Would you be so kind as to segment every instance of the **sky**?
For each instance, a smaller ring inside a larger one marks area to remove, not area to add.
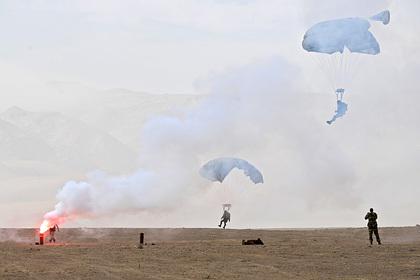
[[[268,187],[264,190],[254,190],[249,194],[240,193],[246,202],[254,203],[251,196],[257,196],[256,204],[266,206],[252,213],[244,203],[238,206],[240,227],[253,226],[244,217],[251,217],[257,227],[359,226],[360,222],[353,212],[363,212],[373,205],[385,214],[384,225],[414,224],[419,220],[417,202],[419,176],[416,169],[420,162],[420,148],[416,141],[420,135],[418,89],[415,85],[420,68],[419,36],[420,24],[420,2],[416,0],[387,1],[371,0],[315,1],[305,0],[254,0],[48,1],[38,1],[1,1],[0,6],[0,33],[3,37],[0,49],[0,110],[23,104],[32,109],[55,108],[56,96],[52,83],[68,83],[101,90],[119,88],[154,94],[190,94],[211,96],[203,105],[185,112],[186,123],[157,118],[146,124],[142,133],[141,168],[161,169],[150,154],[161,153],[154,143],[168,144],[165,139],[175,139],[179,150],[167,161],[188,160],[188,167],[214,156],[230,153],[249,157],[265,170]],[[381,45],[381,55],[363,59],[355,70],[358,76],[349,85],[350,112],[333,127],[326,127],[324,120],[334,112],[335,100],[327,78],[311,56],[302,50],[301,43],[304,32],[312,25],[323,20],[355,16],[368,17],[386,9],[391,10],[391,23],[387,26],[372,22],[372,30]],[[165,214],[157,218],[148,212],[144,218],[146,225],[163,226],[172,220],[172,226],[183,226],[181,216],[187,214],[187,209],[180,209],[174,218]],[[137,218],[130,215],[116,219],[104,217],[97,221],[87,221],[82,225],[127,225]],[[209,219],[214,213],[210,202],[203,206],[202,216],[192,215],[189,226],[205,226],[201,218]],[[186,203],[192,209],[204,200],[215,201],[216,192],[192,194],[199,197]],[[232,137],[220,146],[212,144],[219,140],[209,131]],[[193,143],[182,135],[194,136],[201,145]],[[138,173],[127,177],[137,183]],[[186,184],[186,177],[179,177],[179,184]],[[151,204],[167,203],[166,197]],[[278,210],[286,217],[278,218]],[[193,182],[203,183],[194,177]],[[238,100],[239,108],[233,100]]]
[[[312,23],[326,18],[357,15],[368,16],[388,5],[372,0],[368,5],[361,1],[331,1],[319,6],[320,1],[287,1],[283,0],[241,1],[182,0],[178,1],[90,1],[1,1],[1,31],[4,43],[0,55],[2,64],[1,70],[6,76],[8,86],[22,90],[23,84],[42,84],[52,81],[76,82],[101,88],[125,88],[156,93],[195,93],[194,80],[205,77],[210,73],[282,53],[299,57],[301,49],[297,48],[305,27]],[[414,5],[404,1],[406,6]],[[19,81],[20,87],[15,85]]]

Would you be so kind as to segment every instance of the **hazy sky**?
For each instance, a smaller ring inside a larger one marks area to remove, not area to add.
[[[25,90],[24,84],[42,84],[52,81],[76,82],[101,88],[119,87],[156,93],[195,93],[194,80],[205,77],[210,73],[275,55],[282,55],[291,59],[302,54],[300,43],[304,29],[318,20],[346,16],[368,16],[388,7],[389,1],[330,1],[294,1],[280,0],[250,1],[207,0],[103,1],[1,1],[0,29],[2,36],[2,47],[0,51],[0,72],[3,77],[1,84],[16,89]],[[390,6],[397,12],[412,13],[418,5],[416,1],[405,0]]]
[[[101,89],[119,88],[156,93],[208,94],[217,95],[204,106],[185,113],[187,121],[156,120],[149,123],[143,136],[152,143],[148,152],[160,151],[156,144],[168,145],[168,139],[180,144],[174,150],[188,153],[189,166],[222,153],[247,156],[265,171],[267,186],[264,192],[255,191],[256,202],[275,209],[259,220],[265,209],[253,213],[247,205],[237,206],[244,214],[236,221],[246,228],[248,216],[258,226],[335,226],[360,225],[358,215],[373,205],[386,214],[383,223],[389,225],[413,224],[420,220],[418,213],[420,147],[418,141],[420,136],[419,121],[420,98],[417,83],[420,66],[420,16],[420,1],[332,0],[319,1],[298,0],[229,0],[45,1],[0,1],[0,32],[2,39],[0,50],[0,110],[14,105],[43,104],[42,109],[55,107],[57,101],[52,82],[61,82]],[[323,123],[334,112],[335,98],[322,72],[302,48],[301,43],[305,30],[318,21],[349,16],[368,17],[385,9],[391,10],[391,23],[387,26],[372,22],[372,30],[381,45],[381,55],[362,60],[357,77],[351,84],[348,115],[331,128]],[[182,215],[188,215],[188,209],[180,209],[176,216],[148,217],[146,225],[162,226],[166,225],[183,226]],[[87,221],[86,225],[130,225],[134,218],[105,219],[98,222]],[[220,209],[206,213],[214,204],[208,203],[200,213],[210,220]],[[16,209],[30,209],[33,202],[28,194],[28,203],[16,201]],[[196,200],[190,200],[188,205],[194,209],[207,198],[201,193]],[[205,226],[198,213],[186,225]],[[221,131],[227,134],[217,153],[216,136]],[[197,137],[200,146],[183,135]],[[157,163],[152,160],[144,164],[156,167]],[[225,125],[221,130],[219,121]],[[181,159],[183,154],[174,154]]]

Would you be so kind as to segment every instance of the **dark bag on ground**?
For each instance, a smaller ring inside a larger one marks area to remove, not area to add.
[[[259,238],[256,240],[242,240],[242,245],[264,245],[263,241]]]

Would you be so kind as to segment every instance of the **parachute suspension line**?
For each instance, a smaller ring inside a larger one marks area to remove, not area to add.
[[[360,55],[354,53],[348,52],[343,56],[344,61],[343,70],[343,87],[348,88],[353,80],[355,71],[357,71],[356,67],[358,62],[360,58]]]
[[[343,74],[342,87],[345,88],[349,87],[350,85],[349,75],[349,71],[351,70],[352,57],[352,53],[349,51],[345,51],[343,54]]]
[[[340,86],[342,86],[341,79],[342,81],[342,70],[343,70],[341,66],[342,66],[342,59],[343,55],[342,54],[340,55],[337,54],[335,65],[336,67],[336,76],[335,80],[336,82],[335,87],[338,88]]]
[[[349,70],[351,67],[351,53],[347,53],[343,54],[343,59],[345,60],[343,68],[343,84],[346,88],[347,87],[349,86],[349,82],[348,77]]]
[[[332,71],[333,77],[332,75],[333,83],[333,87],[336,88],[337,84],[337,78],[338,74],[337,69],[337,58],[334,53],[331,57],[332,58],[328,60],[330,65],[330,67],[332,70]]]
[[[360,64],[361,66],[362,58],[362,54],[358,54],[357,56],[356,54],[353,63],[353,67],[352,65],[353,70],[351,74],[350,72],[350,77],[352,80],[356,78],[357,74],[359,74],[359,71],[358,71]]]
[[[333,91],[335,90],[334,87],[333,82],[329,73],[327,68],[328,66],[326,59],[328,59],[322,54],[316,54],[314,55],[310,55],[310,57],[317,65],[318,69],[320,69],[329,85]]]
[[[326,59],[328,67],[328,73],[331,73],[331,84],[334,90],[336,89],[337,79],[337,57],[334,56],[334,55],[330,55],[326,57]]]
[[[343,71],[343,63],[345,62],[344,57],[344,53],[343,53],[338,54],[337,52],[336,65],[337,71],[336,86],[335,84],[336,89],[344,87],[344,79],[345,77]]]
[[[341,61],[342,55],[340,54],[335,54],[335,59],[334,63],[335,69],[335,88],[338,88],[340,86],[341,82],[342,74]]]
[[[340,85],[341,83],[342,72],[341,65],[340,66],[342,55],[336,54],[334,54],[334,66],[335,70],[334,71],[335,76],[334,80],[335,82],[334,86],[336,90]]]
[[[222,189],[223,187],[223,192],[222,197],[223,205],[228,204],[228,201],[226,201],[228,196],[230,197],[230,195],[228,195],[228,188],[226,183],[224,183]]]
[[[333,54],[332,56],[327,57],[328,62],[330,71],[331,74],[332,72],[332,85],[335,90],[337,83],[337,56],[336,58]]]
[[[355,55],[350,52],[345,50],[343,53],[336,53],[329,55],[322,54],[310,56],[316,63],[316,64],[321,71],[325,75],[326,79],[329,83],[332,90],[335,93],[337,89],[344,88],[348,87],[351,80],[356,72],[353,71],[355,66],[360,60],[360,55]]]
[[[329,60],[330,62],[330,66],[332,70],[333,79],[333,83],[334,91],[336,90],[338,85],[339,85],[340,81],[341,71],[339,63],[340,61],[340,57],[337,53],[330,55],[331,59]]]
[[[327,57],[322,54],[320,54],[321,62],[322,63],[321,67],[325,68],[326,76],[331,86],[333,87],[333,82],[332,71],[331,71],[329,62],[328,57]]]
[[[226,207],[230,209],[233,198],[235,193],[235,189],[237,185],[237,182],[238,178],[234,176],[230,176],[227,180],[222,183],[223,185],[223,191],[222,204],[225,211]]]
[[[326,61],[328,65],[328,72],[332,74],[329,75],[331,75],[332,87],[335,88],[336,80],[336,71],[334,63],[335,59],[333,56],[329,56],[331,57],[326,57]]]
[[[351,79],[349,79],[349,72],[351,71],[352,67],[353,54],[349,52],[348,54],[347,52],[345,59],[346,59],[345,70],[345,75],[346,81],[345,79],[346,85],[347,87],[351,81]]]
[[[340,85],[339,83],[338,87],[343,88],[347,87],[346,86],[346,62],[347,62],[346,58],[345,49],[344,51],[340,58],[340,72],[341,70]]]
[[[336,80],[336,84],[335,86],[336,88],[343,87],[343,67],[342,69],[343,61],[343,54],[341,54],[337,56],[336,61]]]
[[[356,63],[359,58],[359,56],[360,55],[352,53],[354,54],[351,54],[351,57],[348,69],[348,76],[349,82],[352,82],[353,80],[353,74],[354,74],[356,70],[357,72]]]
[[[346,79],[347,71],[347,65],[348,61],[346,51],[344,50],[341,56],[340,66],[341,72],[340,85],[339,83],[338,87],[343,88],[347,87]]]
[[[352,53],[348,51],[344,51],[342,55],[342,63],[341,68],[342,66],[341,84],[338,86],[341,88],[346,88],[348,87],[350,82],[349,75],[349,71],[351,70],[352,58]]]

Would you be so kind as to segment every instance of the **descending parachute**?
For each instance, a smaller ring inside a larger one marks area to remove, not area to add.
[[[320,69],[324,71],[333,89],[337,96],[337,101],[342,101],[344,90],[350,83],[355,73],[354,71],[363,55],[376,55],[380,53],[380,45],[373,34],[369,30],[371,26],[369,20],[364,18],[355,17],[319,22],[306,31],[302,43],[303,49],[310,53],[319,64]],[[390,12],[386,10],[369,18],[370,20],[383,22],[384,26],[390,22]]]
[[[227,175],[235,168],[237,168],[244,171],[244,174],[250,178],[252,182],[256,184],[263,183],[263,177],[260,171],[255,167],[251,164],[245,160],[236,158],[218,158],[208,162],[202,166],[199,172],[201,176],[213,182],[218,181],[222,183]]]
[[[345,19],[341,19],[329,21],[321,22],[313,26],[305,33],[303,42],[302,43],[303,48],[309,52],[315,52],[328,54],[332,54],[338,52],[343,53],[345,47],[351,52],[361,53],[375,55],[380,52],[379,44],[369,29],[371,25],[366,19],[358,18],[347,18]]]
[[[245,160],[237,158],[218,158],[210,161],[205,164],[200,168],[199,172],[201,176],[211,181],[223,183],[224,180],[233,169],[236,168],[243,171],[245,175],[249,177],[251,181],[255,184],[262,183],[264,182],[262,174],[258,169],[251,164]],[[230,210],[232,205],[229,200],[228,202],[224,201],[222,205],[223,210]],[[226,201],[230,197],[225,194],[227,189],[225,184],[223,197]]]

